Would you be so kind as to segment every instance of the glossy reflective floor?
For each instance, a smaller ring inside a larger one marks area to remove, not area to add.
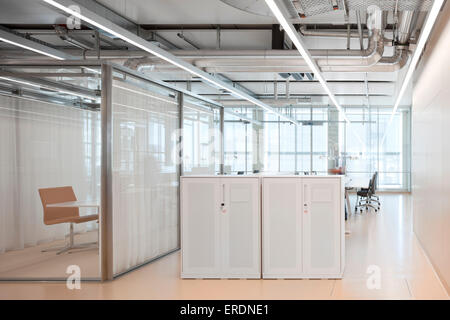
[[[0,283],[0,299],[221,299],[450,299],[442,286],[412,231],[411,198],[407,195],[381,195],[382,209],[379,214],[371,212],[351,216],[347,223],[347,229],[352,231],[346,238],[346,271],[342,280],[183,280],[179,277],[181,253],[177,252],[123,276],[111,282],[103,283],[81,283],[81,290],[67,290],[65,283]],[[374,271],[379,271],[380,279],[379,283],[373,280]]]
[[[67,279],[66,268],[71,265],[78,265],[83,271],[83,279],[100,279],[99,262],[99,251],[96,245],[86,248],[73,250],[68,254],[56,254],[57,250],[51,250],[47,252],[42,252],[42,250],[47,250],[50,248],[60,248],[67,245],[68,240],[66,239],[46,243],[20,250],[9,251],[0,255],[0,279]],[[97,231],[91,231],[75,235],[75,244],[81,244],[85,243],[96,242],[98,235]]]

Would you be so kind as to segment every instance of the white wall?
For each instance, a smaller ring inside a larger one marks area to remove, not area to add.
[[[447,1],[431,37],[416,73],[413,94],[412,121],[412,187],[414,214],[414,231],[425,250],[441,280],[450,294],[450,283],[450,48],[450,3]]]

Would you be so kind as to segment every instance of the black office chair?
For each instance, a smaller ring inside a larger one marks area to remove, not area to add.
[[[369,203],[370,203],[374,202],[377,206],[379,208],[375,210],[376,212],[380,209],[381,205],[379,198],[379,197],[376,193],[378,182],[378,172],[375,172],[372,179],[373,179],[373,191],[372,189],[371,195],[369,199]]]
[[[361,214],[364,208],[367,212],[369,208],[373,208],[377,213],[380,208],[380,204],[378,196],[375,195],[376,190],[377,178],[378,173],[376,171],[370,180],[368,188],[362,188],[357,191],[357,198],[355,208],[355,214],[358,208],[360,209]]]

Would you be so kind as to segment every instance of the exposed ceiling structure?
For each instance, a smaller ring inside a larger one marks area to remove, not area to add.
[[[90,0],[76,0],[80,5],[91,8],[100,16],[148,41],[187,63],[245,94],[274,108],[309,104],[318,105],[330,105],[330,98],[318,78],[300,55],[264,0]],[[338,103],[344,106],[389,106],[393,105],[428,12],[433,4],[432,0],[284,0],[280,1],[289,14],[289,20],[303,40]],[[213,86],[204,79],[177,66],[91,24],[81,21],[81,29],[73,28],[66,14],[42,0],[0,0],[2,9],[0,13],[0,32],[5,32],[59,52],[75,59],[109,59],[171,84],[221,102],[226,106],[251,106],[255,104],[240,98],[219,86]],[[0,60],[50,59],[46,55],[0,40]],[[95,90],[99,83],[93,72],[90,89]],[[400,105],[409,105],[411,95],[406,93]],[[65,80],[72,85],[77,84],[77,79],[68,74]],[[0,76],[0,86],[8,85],[3,72]]]

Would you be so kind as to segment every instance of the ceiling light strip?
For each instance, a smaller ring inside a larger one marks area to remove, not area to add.
[[[45,2],[102,30],[125,41],[134,46],[152,54],[204,80],[213,85],[229,92],[234,96],[250,102],[269,112],[273,113],[285,120],[298,125],[297,121],[283,114],[257,99],[247,94],[236,89],[232,86],[197,68],[183,60],[138,36],[87,9],[82,7],[74,1],[70,0],[42,0]],[[80,12],[71,9],[74,6],[79,6]]]
[[[282,13],[281,9],[276,0],[265,0],[272,12],[297,49],[317,78],[321,84],[323,88],[335,106],[342,115],[345,121],[349,123],[350,121],[345,114],[343,109],[330,89],[326,81],[323,77],[321,72],[317,64],[313,59],[306,46],[298,33],[292,24],[286,18],[287,15]]]
[[[64,60],[70,58],[70,56],[64,53],[36,42],[25,38],[15,34],[2,30],[0,30],[0,41],[32,51],[58,60]]]
[[[238,118],[239,119],[252,123],[256,125],[262,126],[262,123],[260,121],[249,118],[240,114],[236,112],[230,111],[226,109],[224,109],[224,113]]]
[[[429,13],[426,21],[419,38],[417,45],[410,63],[406,74],[396,100],[390,117],[385,130],[381,143],[382,144],[384,143],[388,130],[388,128],[392,122],[405,93],[409,83],[411,80],[426,43],[427,42],[438,16],[441,8],[445,0],[434,0],[433,5]]]
[[[14,78],[0,76],[0,80],[4,80],[10,82],[26,85],[38,88],[39,89],[45,89],[53,91],[56,93],[61,93],[87,99],[94,100],[94,101],[98,98],[96,97],[91,95],[87,95],[73,91],[66,90],[55,87],[54,87],[47,85],[39,84],[35,84],[31,82],[21,80],[13,79]]]

